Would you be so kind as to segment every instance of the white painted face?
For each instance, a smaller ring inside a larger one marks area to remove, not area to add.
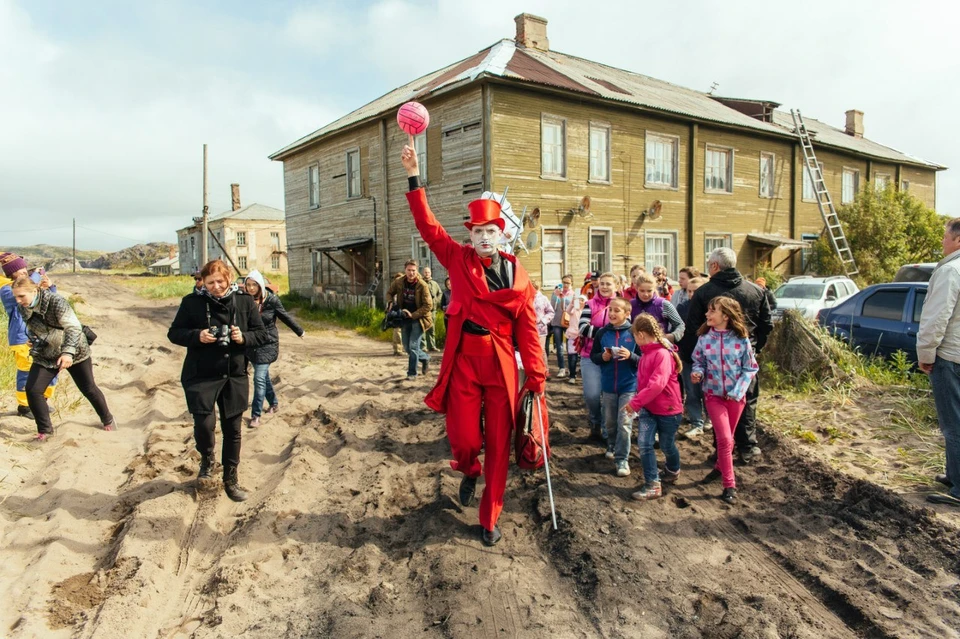
[[[497,247],[501,240],[503,233],[497,224],[492,223],[481,225],[475,225],[470,231],[470,237],[473,245],[478,254],[482,257],[492,257],[497,251]]]

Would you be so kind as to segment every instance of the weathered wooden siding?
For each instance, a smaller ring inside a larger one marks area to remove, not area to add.
[[[374,237],[374,197],[383,202],[383,182],[380,160],[380,136],[378,123],[371,123],[332,137],[284,160],[285,207],[287,222],[290,288],[306,296],[313,293],[313,249],[337,244],[349,239]],[[361,197],[347,198],[346,153],[353,149],[360,149],[361,173]],[[311,210],[309,198],[308,166],[319,163],[320,175],[320,194],[319,207]],[[350,286],[349,277],[335,266],[330,270],[333,287]],[[344,257],[334,255],[338,262],[349,267],[349,261]],[[373,265],[371,260],[366,266],[371,271]]]
[[[930,208],[936,208],[936,172],[931,170],[924,169],[907,166],[901,167],[901,181],[906,180],[910,182],[908,192],[921,200]]]
[[[632,264],[644,261],[644,231],[677,233],[680,266],[686,263],[687,177],[687,142],[690,128],[684,124],[645,117],[623,110],[496,86],[492,89],[492,170],[493,190],[500,191],[509,185],[509,198],[515,210],[540,208],[542,226],[566,228],[566,270],[580,276],[588,269],[590,228],[612,228],[612,261],[615,272],[626,272]],[[677,189],[644,188],[644,160],[646,130],[679,138]],[[541,177],[541,118],[543,114],[566,118],[566,179],[546,179]],[[588,181],[590,122],[610,125],[611,182],[607,184]],[[536,279],[542,276],[541,254],[522,255],[521,262]],[[655,221],[645,221],[639,214],[655,200],[662,201],[662,218]],[[583,196],[590,196],[592,218],[584,218],[569,212],[577,208]]]
[[[732,234],[732,247],[738,254],[738,267],[745,273],[752,273],[755,267],[756,250],[762,247],[746,241],[749,234],[781,235],[786,238],[792,237],[791,220],[791,161],[793,144],[786,140],[745,135],[725,130],[699,126],[694,192],[696,200],[696,227],[692,264],[703,271],[706,267],[705,239],[708,235]],[[733,149],[733,189],[730,194],[707,190],[705,183],[706,152],[708,146]],[[773,197],[761,197],[760,192],[760,153],[770,153],[774,155]],[[773,256],[773,264],[777,263],[786,253],[777,250]]]
[[[454,239],[463,240],[469,236],[462,223],[467,217],[466,204],[479,196],[484,189],[482,173],[482,116],[481,89],[475,86],[467,90],[422,102],[430,112],[430,125],[427,131],[427,199],[436,217]],[[414,254],[414,239],[419,237],[407,204],[408,179],[399,159],[403,146],[408,143],[407,135],[396,126],[395,112],[387,115],[387,147],[386,156],[388,201],[390,213],[389,242],[391,255],[385,261],[385,273],[392,274],[402,271],[404,262],[412,257],[420,257]],[[427,265],[432,266],[434,279],[441,283],[446,276],[446,270],[433,256]]]

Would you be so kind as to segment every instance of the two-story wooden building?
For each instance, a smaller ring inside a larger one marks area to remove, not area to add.
[[[773,101],[724,98],[550,50],[544,19],[525,14],[516,17],[516,39],[503,40],[466,59],[410,82],[269,156],[283,162],[291,289],[307,294],[317,288],[363,294],[381,266],[387,274],[396,273],[410,256],[434,267],[434,278],[443,279],[443,270],[419,239],[406,203],[407,180],[398,156],[407,139],[394,120],[400,104],[415,99],[430,109],[431,127],[415,141],[431,207],[454,237],[465,236],[466,203],[485,190],[500,192],[507,188],[515,212],[538,213],[538,249],[519,256],[532,277],[551,288],[564,272],[579,275],[588,270],[626,272],[632,264],[664,264],[674,278],[682,265],[704,266],[705,256],[715,247],[728,246],[738,251],[741,270],[750,273],[760,259],[793,274],[804,269],[802,252],[792,253],[824,228],[791,117]],[[830,193],[837,204],[850,202],[867,183],[909,190],[933,208],[936,203],[936,173],[945,168],[863,138],[863,112],[850,110],[843,130],[806,118]]]

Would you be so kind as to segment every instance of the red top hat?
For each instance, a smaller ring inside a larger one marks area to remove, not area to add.
[[[477,225],[496,224],[502,232],[505,227],[505,222],[500,216],[501,210],[501,206],[496,200],[490,199],[478,199],[468,203],[468,208],[470,215],[470,220],[463,224],[468,230],[472,230],[473,226]]]

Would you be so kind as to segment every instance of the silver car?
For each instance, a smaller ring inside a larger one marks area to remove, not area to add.
[[[793,278],[775,290],[774,295],[777,301],[777,308],[772,311],[773,321],[778,321],[786,310],[795,309],[806,319],[815,320],[820,310],[832,307],[858,292],[858,287],[853,281],[844,276],[819,277],[799,276]]]

